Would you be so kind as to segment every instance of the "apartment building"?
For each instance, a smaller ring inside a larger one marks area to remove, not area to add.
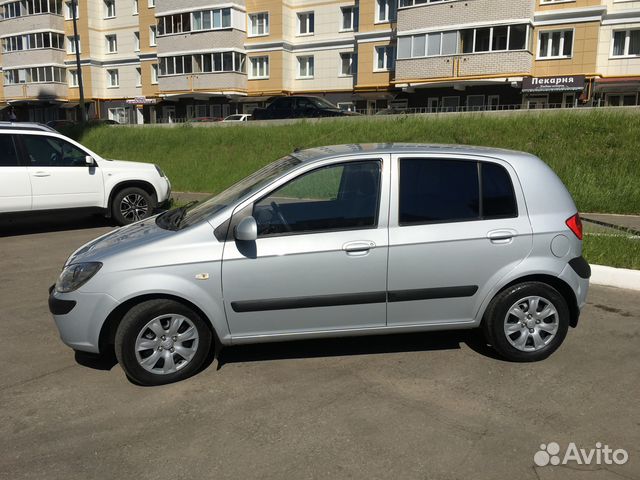
[[[277,95],[304,94],[322,95],[344,109],[372,112],[390,106],[428,110],[490,109],[524,107],[638,104],[640,85],[640,0],[398,0],[314,0],[77,0],[76,12],[83,84],[90,117],[134,123],[146,123],[215,118],[238,112],[248,112]],[[74,119],[78,116],[79,73],[76,65],[72,0],[0,0],[0,68],[4,80],[0,88],[0,109],[11,106],[22,120]]]

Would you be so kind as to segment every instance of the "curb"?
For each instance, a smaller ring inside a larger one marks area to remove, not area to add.
[[[608,286],[639,291],[640,291],[640,270],[634,270],[598,265],[591,265],[591,275],[590,282],[591,284]]]

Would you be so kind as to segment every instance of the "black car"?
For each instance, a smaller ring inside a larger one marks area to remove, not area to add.
[[[265,108],[256,108],[252,113],[254,120],[275,119],[306,118],[353,116],[354,113],[341,110],[324,98],[312,96],[288,96],[284,97],[279,97],[274,100]]]

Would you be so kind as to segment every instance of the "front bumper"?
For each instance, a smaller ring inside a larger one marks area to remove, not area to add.
[[[84,293],[77,291],[64,294],[55,291],[53,285],[49,290],[49,309],[52,314],[62,340],[67,345],[76,350],[94,353],[99,353],[99,340],[102,327],[107,317],[119,304],[114,298],[107,294],[91,293]]]

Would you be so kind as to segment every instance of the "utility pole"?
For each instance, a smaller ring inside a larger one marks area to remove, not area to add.
[[[72,15],[74,36],[75,52],[78,84],[79,90],[79,104],[81,116],[80,121],[81,125],[85,123],[87,119],[87,115],[85,105],[82,70],[81,68],[80,49],[77,22],[77,0],[71,0]]]

